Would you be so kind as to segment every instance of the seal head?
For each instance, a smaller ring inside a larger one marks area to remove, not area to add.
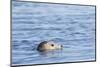
[[[41,51],[52,50],[62,49],[62,45],[57,44],[51,41],[45,41],[41,42],[37,48],[38,51]]]

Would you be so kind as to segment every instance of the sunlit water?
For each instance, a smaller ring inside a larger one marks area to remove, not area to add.
[[[13,2],[12,7],[12,61],[13,65],[18,64],[22,65],[27,64],[37,64],[54,63],[69,62],[86,61],[90,61],[95,60],[95,7],[93,6],[89,6],[71,5],[51,4],[41,3],[21,2]],[[40,52],[36,50],[37,47],[40,42],[45,41],[45,40],[48,41],[48,40],[53,41],[59,44],[61,44],[63,45],[63,49],[62,50],[58,50],[46,52]]]

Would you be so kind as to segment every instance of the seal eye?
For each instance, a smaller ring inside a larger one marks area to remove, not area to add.
[[[51,44],[51,46],[54,46],[54,44]]]

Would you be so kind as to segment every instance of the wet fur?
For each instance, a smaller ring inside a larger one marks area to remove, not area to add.
[[[42,51],[41,48],[42,48],[44,44],[49,43],[46,41],[42,41],[44,42],[41,42],[37,48],[38,51]]]

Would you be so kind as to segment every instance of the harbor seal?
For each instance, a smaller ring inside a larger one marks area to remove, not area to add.
[[[40,51],[53,50],[62,49],[62,45],[57,44],[51,41],[44,41],[42,42],[38,45],[37,50]]]

